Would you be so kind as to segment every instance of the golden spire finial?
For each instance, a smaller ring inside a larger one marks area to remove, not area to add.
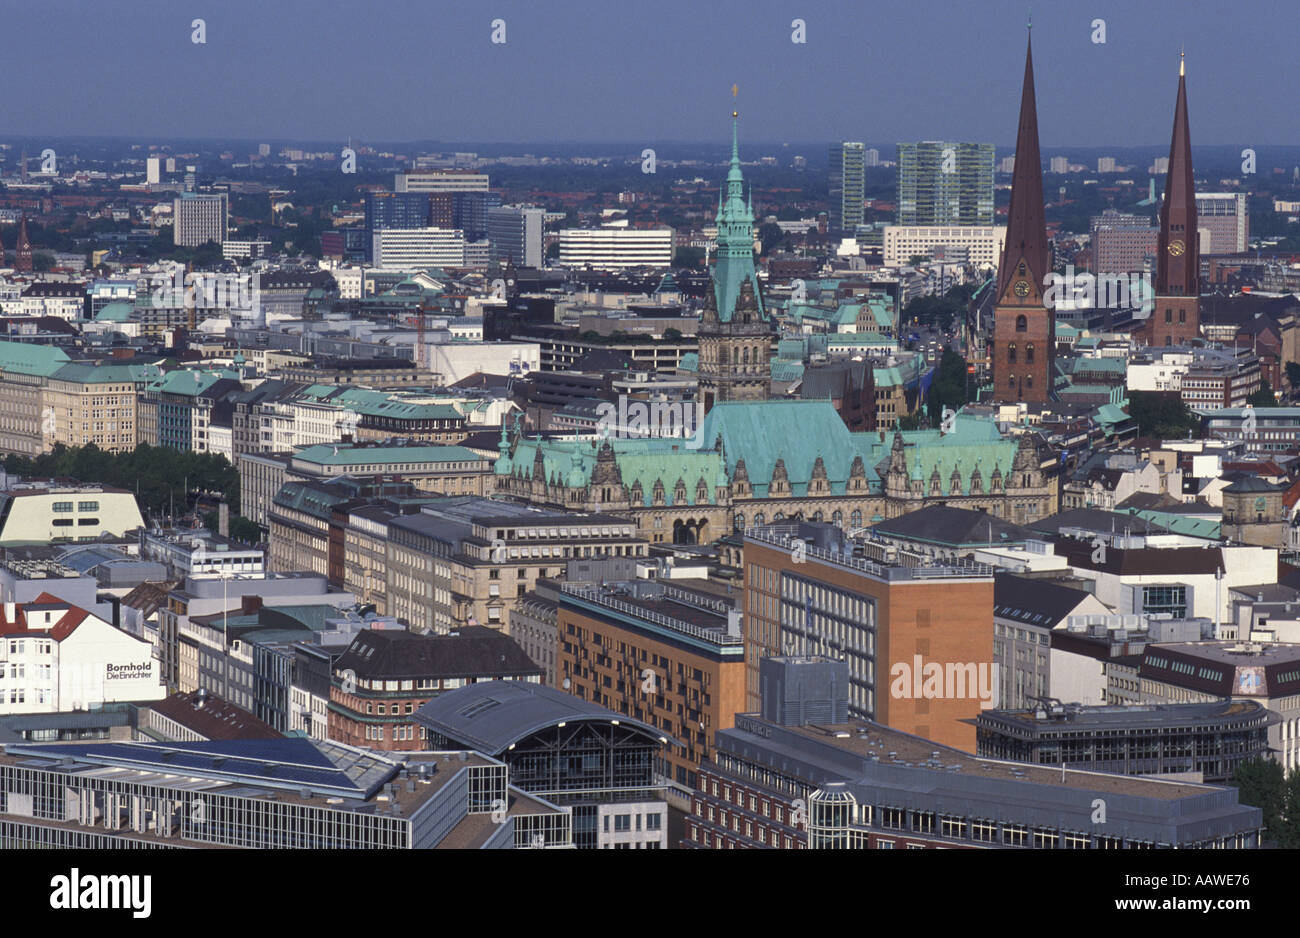
[[[1183,77],[1185,74],[1185,52],[1180,46],[1180,77]]]

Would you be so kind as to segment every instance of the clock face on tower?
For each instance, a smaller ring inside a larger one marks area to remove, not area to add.
[[[1029,295],[1030,289],[1029,283],[1026,280],[1022,279],[1015,282],[1013,290],[1016,296],[1023,298]]]
[[[1168,246],[1168,251],[1171,256],[1177,257],[1184,254],[1186,247],[1184,241],[1175,239]]]

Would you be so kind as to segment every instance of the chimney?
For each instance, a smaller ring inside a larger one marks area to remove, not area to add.
[[[263,605],[263,599],[259,596],[243,596],[241,604],[241,614],[248,615],[259,612]]]

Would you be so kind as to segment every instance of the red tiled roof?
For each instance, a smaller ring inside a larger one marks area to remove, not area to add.
[[[7,635],[20,634],[47,635],[60,642],[67,638],[91,614],[86,610],[72,605],[47,592],[42,592],[34,601],[26,604],[15,606],[13,620],[9,618],[7,612],[8,603],[0,607],[0,634]],[[27,621],[27,610],[45,607],[65,610],[58,620],[48,629],[31,628]]]

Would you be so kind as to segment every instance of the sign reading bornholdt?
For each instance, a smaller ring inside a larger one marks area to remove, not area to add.
[[[122,664],[106,663],[105,680],[113,680],[147,678],[154,676],[154,665],[153,661]]]

